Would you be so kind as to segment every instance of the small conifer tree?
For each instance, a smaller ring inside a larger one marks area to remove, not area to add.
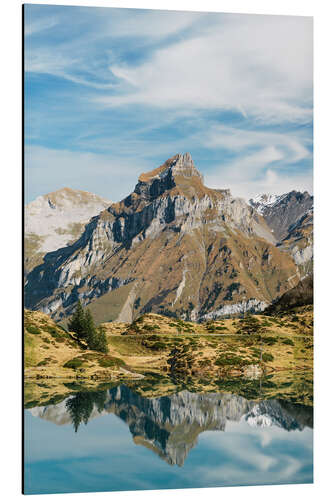
[[[92,315],[89,309],[84,310],[79,299],[75,312],[68,325],[68,330],[76,333],[78,339],[85,341],[89,349],[99,351],[104,353],[108,353],[108,347],[106,335],[103,329],[99,328],[97,329],[94,322]]]
[[[71,331],[75,332],[78,338],[78,339],[83,340],[85,335],[85,316],[83,308],[80,300],[79,300],[75,311],[71,319],[68,324],[68,328],[70,332]]]
[[[103,329],[101,328],[99,328],[96,333],[96,350],[101,351],[99,352],[107,353],[108,351],[108,345],[106,335]]]
[[[89,348],[91,349],[95,349],[95,348],[97,333],[93,318],[91,313],[89,309],[87,309],[84,314],[84,333],[85,339]]]

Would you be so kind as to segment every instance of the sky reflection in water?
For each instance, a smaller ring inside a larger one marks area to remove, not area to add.
[[[73,427],[73,415],[69,415],[69,401],[74,404],[73,396],[54,406],[25,410],[25,492],[29,494],[48,493],[104,491],[270,484],[309,483],[313,481],[313,445],[312,416],[310,408],[277,401],[262,402],[258,405],[241,397],[223,394],[196,395],[185,391],[177,395],[149,400],[134,393],[124,386],[103,393],[105,409],[101,404],[101,393],[96,393],[98,397],[87,425],[83,422],[89,418],[89,411],[84,417],[76,433]]]

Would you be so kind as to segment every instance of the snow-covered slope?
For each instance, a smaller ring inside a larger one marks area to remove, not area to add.
[[[67,245],[78,237],[83,230],[85,225],[93,216],[97,215],[106,208],[111,205],[111,201],[102,198],[95,194],[79,190],[64,188],[54,192],[41,196],[25,206],[25,258],[27,267],[31,269],[35,263],[39,263],[43,255],[48,252],[54,251]]]
[[[279,204],[279,203],[283,198],[287,196],[287,194],[280,195],[264,194],[259,194],[255,197],[249,200],[249,204],[255,208],[260,215],[263,215],[267,207],[274,207],[274,206]]]

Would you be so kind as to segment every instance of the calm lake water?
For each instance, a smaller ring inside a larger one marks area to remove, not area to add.
[[[280,399],[253,401],[242,396],[224,393],[193,393],[185,389],[170,396],[146,398],[124,384],[94,392],[76,392],[56,404],[31,407],[25,411],[25,494],[156,489],[271,484],[311,483],[313,479],[313,430],[312,407]]]

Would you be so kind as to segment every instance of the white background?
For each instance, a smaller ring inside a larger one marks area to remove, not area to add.
[[[115,500],[167,499],[197,499],[203,497],[233,499],[272,499],[279,498],[325,499],[331,497],[333,482],[332,449],[332,396],[333,362],[332,327],[333,307],[332,301],[333,201],[332,151],[333,147],[332,121],[333,61],[332,54],[333,48],[332,3],[328,0],[196,0],[114,1],[110,0],[88,1],[57,1],[28,3],[149,8],[267,14],[303,15],[314,16],[315,48],[315,276],[315,484],[311,485],[200,489],[87,494],[71,495],[71,499],[111,498]],[[0,174],[1,184],[0,269],[1,339],[0,343],[1,389],[1,445],[0,449],[1,473],[0,491],[3,499],[20,498],[21,464],[21,264],[21,41],[21,2],[17,0],[1,0],[1,60],[0,98],[1,102],[1,139]],[[52,495],[54,499],[64,499],[63,495]]]

